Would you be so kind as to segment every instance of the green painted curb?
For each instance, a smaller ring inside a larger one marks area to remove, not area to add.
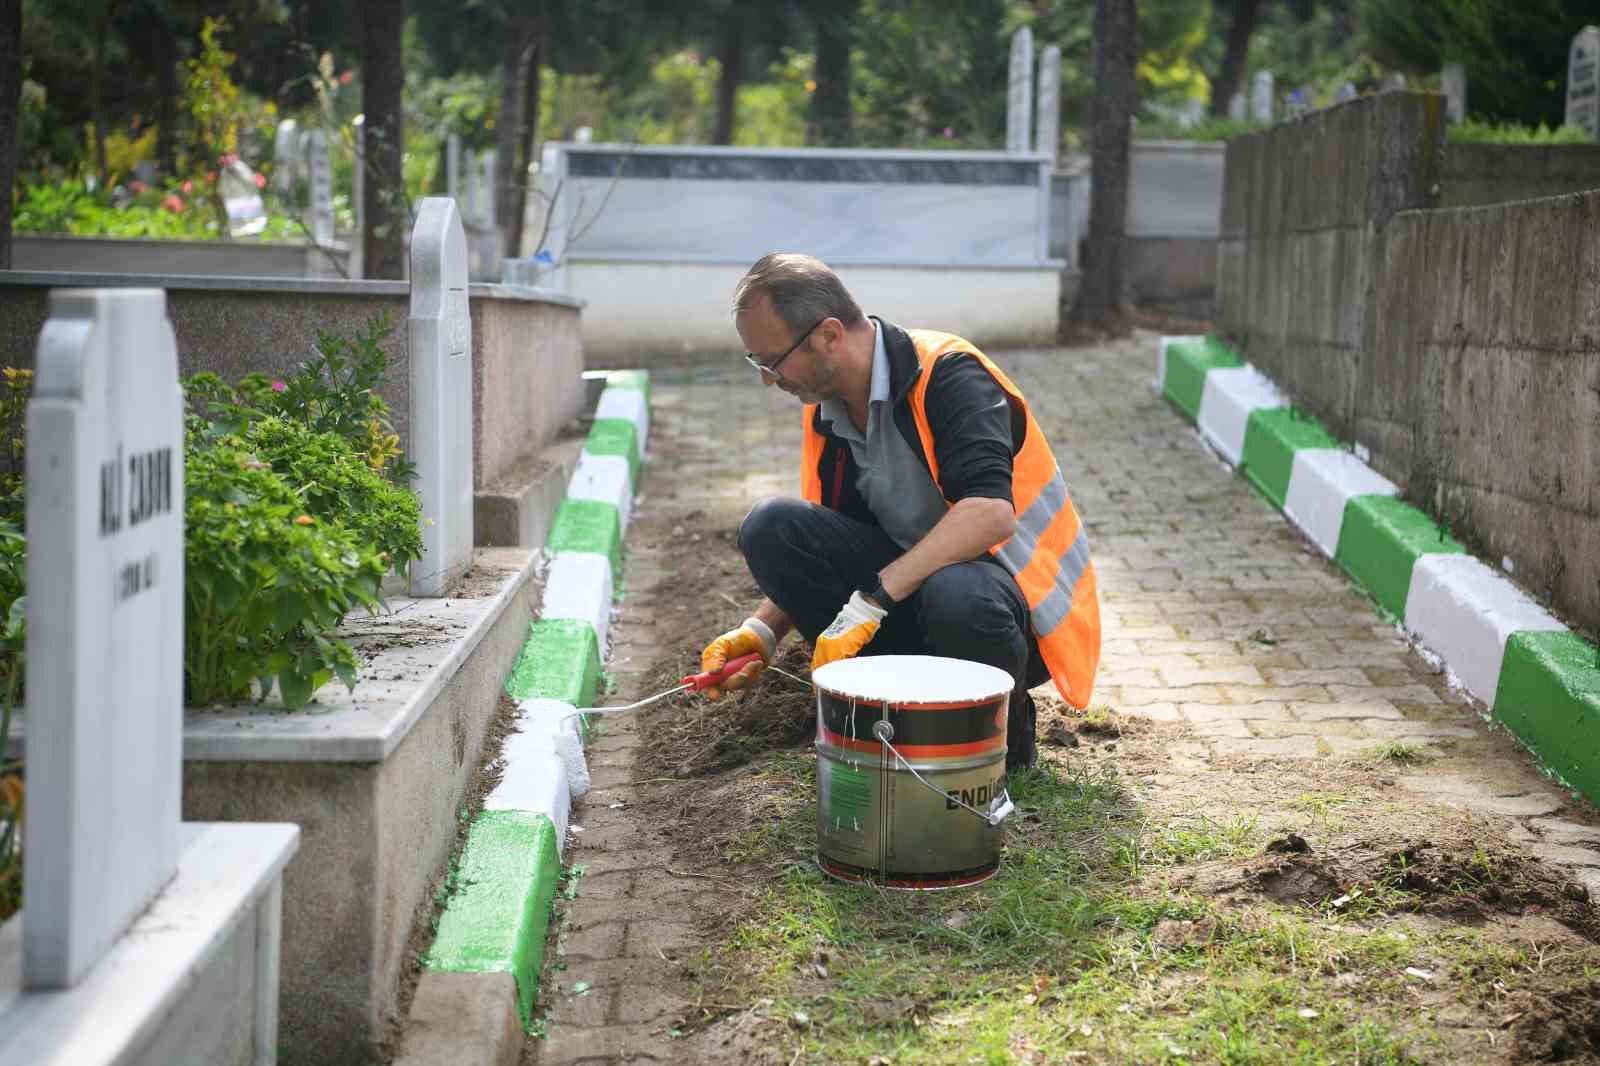
[[[606,376],[606,382],[608,386],[639,389],[645,392],[648,398],[650,391],[650,376],[648,371],[635,369],[611,371]]]
[[[1353,496],[1346,504],[1335,559],[1393,618],[1404,619],[1412,571],[1418,558],[1424,555],[1465,553],[1465,547],[1444,533],[1436,523],[1420,510],[1398,498],[1378,495]]]
[[[1299,415],[1291,408],[1262,408],[1252,412],[1248,419],[1240,466],[1247,480],[1280,509],[1284,508],[1293,468],[1295,451],[1306,448],[1339,448],[1339,442],[1318,422],[1306,415]]]
[[[570,499],[562,502],[553,521],[546,548],[553,555],[569,551],[598,553],[610,559],[614,582],[620,581],[621,547],[620,517],[615,505],[603,501]]]
[[[1164,388],[1164,395],[1186,413],[1191,422],[1197,422],[1207,371],[1216,368],[1243,366],[1242,361],[1216,338],[1209,336],[1199,341],[1187,341],[1169,345],[1167,349]]]
[[[530,625],[530,633],[506,682],[505,691],[514,700],[541,698],[559,700],[580,709],[593,706],[601,667],[596,633],[589,622],[578,619],[539,619]]]
[[[1567,782],[1593,802],[1600,803],[1600,760],[1594,759],[1595,738],[1600,735],[1600,671],[1594,646],[1571,632],[1517,632],[1508,638],[1492,713]]]
[[[440,918],[434,942],[428,954],[428,969],[450,972],[510,972],[516,980],[519,1015],[525,1030],[529,1029],[554,891],[561,870],[553,823],[546,815],[517,811],[483,811],[473,822],[457,863],[455,887]]]
[[[627,459],[631,478],[636,489],[639,478],[640,464],[637,426],[629,420],[618,418],[597,419],[592,425],[583,449],[592,455],[620,456]]]

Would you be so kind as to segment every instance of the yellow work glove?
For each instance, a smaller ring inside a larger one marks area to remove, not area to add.
[[[854,592],[834,620],[816,641],[812,664],[813,673],[819,668],[834,661],[854,657],[874,637],[888,611],[872,604],[859,592]]]
[[[703,672],[716,672],[721,670],[729,660],[753,653],[761,655],[760,661],[749,664],[719,687],[713,686],[702,690],[708,698],[714,700],[721,698],[724,689],[733,690],[745,688],[752,684],[770,661],[776,645],[775,636],[770,628],[756,617],[746,619],[740,626],[715,638],[702,650],[701,667]]]

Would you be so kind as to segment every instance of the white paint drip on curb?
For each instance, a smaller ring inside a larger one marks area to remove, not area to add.
[[[1565,626],[1481,560],[1465,554],[1429,554],[1419,558],[1411,574],[1404,625],[1443,658],[1471,694],[1493,706],[1506,644],[1510,634],[1520,631],[1565,631]]]
[[[1302,449],[1295,452],[1284,510],[1288,517],[1303,530],[1325,555],[1332,557],[1336,554],[1346,505],[1350,498],[1360,495],[1398,496],[1398,488],[1352,455],[1340,449]]]
[[[625,532],[630,518],[632,490],[628,461],[625,457],[610,455],[597,455],[584,451],[569,483],[567,495],[571,499],[599,501],[617,506],[621,530]]]
[[[1253,367],[1212,368],[1205,377],[1198,421],[1199,430],[1230,464],[1237,467],[1241,459],[1249,417],[1253,411],[1263,408],[1281,408],[1289,406],[1287,399],[1271,381]]]
[[[559,755],[549,747],[549,739],[536,734],[516,733],[506,739],[502,752],[505,769],[501,782],[485,800],[484,810],[506,810],[547,814],[555,826],[558,855],[563,852],[569,822],[572,797],[565,763]]]
[[[574,619],[589,622],[594,628],[602,661],[605,656],[612,599],[611,561],[603,554],[589,552],[562,552],[554,557],[546,580],[541,617],[549,619]]]
[[[1205,340],[1200,336],[1189,335],[1187,336],[1164,336],[1160,338],[1156,377],[1153,383],[1154,390],[1158,393],[1164,392],[1167,365],[1167,350],[1170,345],[1181,343],[1198,342]]]
[[[634,388],[608,387],[601,395],[594,415],[595,419],[621,419],[634,423],[638,436],[638,447],[641,458],[646,450],[649,424],[647,399],[643,390]]]

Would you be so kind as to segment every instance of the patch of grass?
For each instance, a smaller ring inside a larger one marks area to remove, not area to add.
[[[1375,746],[1370,752],[1371,757],[1378,761],[1386,761],[1408,766],[1420,764],[1429,760],[1432,756],[1424,746],[1400,741],[1386,741]]]
[[[1260,835],[1257,819],[1253,816],[1244,816],[1225,821],[1218,821],[1202,814],[1193,818],[1152,828],[1147,854],[1156,862],[1167,866],[1240,856],[1258,850]]]

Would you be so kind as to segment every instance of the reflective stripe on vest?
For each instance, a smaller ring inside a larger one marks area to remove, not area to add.
[[[909,397],[919,436],[933,481],[939,482],[937,454],[925,407],[926,392],[935,362],[946,353],[972,354],[1003,389],[1021,405],[1027,419],[1023,446],[1013,459],[1013,501],[1019,511],[1012,537],[989,549],[1015,579],[1029,607],[1030,619],[1042,657],[1061,696],[1077,709],[1088,705],[1099,658],[1101,640],[1096,582],[1087,540],[1056,461],[1021,392],[977,347],[954,335],[917,330],[909,332],[917,350],[921,371]],[[805,407],[801,479],[802,497],[820,504],[823,485],[818,469],[824,441],[812,426],[813,407]]]

